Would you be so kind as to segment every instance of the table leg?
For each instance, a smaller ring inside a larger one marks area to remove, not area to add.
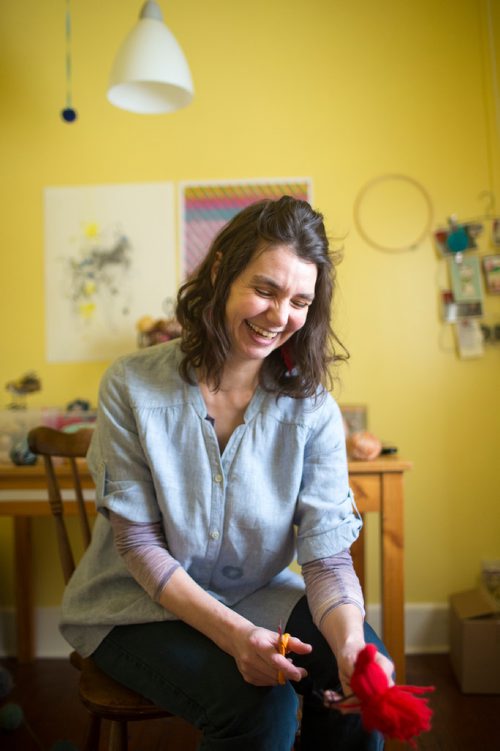
[[[34,657],[33,597],[32,574],[31,518],[27,516],[15,516],[14,521],[14,565],[15,587],[16,613],[17,655],[19,663],[27,663],[33,661]]]
[[[398,683],[405,683],[405,656],[404,595],[404,554],[403,503],[403,473],[384,473],[382,477],[382,506],[381,513],[382,535],[382,621],[384,641],[394,661],[396,669],[396,678]]]
[[[355,571],[358,577],[363,594],[365,594],[366,573],[365,566],[365,550],[364,537],[365,533],[363,528],[359,536],[351,546],[351,554]],[[365,514],[361,514],[364,524],[365,518]]]

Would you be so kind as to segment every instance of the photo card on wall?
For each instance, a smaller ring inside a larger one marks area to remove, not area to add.
[[[458,354],[461,359],[470,359],[482,357],[484,354],[484,340],[479,322],[475,319],[463,319],[457,321],[455,326]]]
[[[455,258],[450,258],[449,263],[451,282],[455,302],[464,302],[481,301],[483,297],[480,260],[476,255],[469,255],[463,256],[459,260]]]
[[[456,302],[452,290],[443,290],[441,293],[441,300],[443,320],[448,323],[455,323],[457,320],[467,318],[481,318],[483,315],[483,305],[481,300],[464,302]]]
[[[500,254],[496,254],[494,255],[490,255],[483,257],[482,261],[486,287],[488,293],[496,295],[500,294]]]

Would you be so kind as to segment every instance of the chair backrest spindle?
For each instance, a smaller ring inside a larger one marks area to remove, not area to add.
[[[86,512],[81,482],[76,459],[74,457],[70,457],[69,459],[73,480],[80,524],[80,529],[85,549],[90,544],[91,532],[87,512]]]
[[[49,503],[55,523],[59,554],[64,580],[66,584],[75,570],[75,557],[66,523],[61,486],[62,474],[57,472],[54,460],[60,458],[68,461],[71,472],[71,476],[84,547],[88,546],[91,537],[90,526],[85,505],[77,459],[83,459],[86,455],[93,432],[91,428],[85,428],[73,433],[67,433],[44,426],[40,426],[31,430],[28,435],[28,444],[30,449],[34,454],[43,456],[46,471]]]

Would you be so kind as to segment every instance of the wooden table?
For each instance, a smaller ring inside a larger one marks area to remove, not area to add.
[[[381,569],[382,638],[395,664],[398,683],[405,683],[405,655],[404,592],[404,472],[411,468],[411,463],[392,456],[382,457],[372,461],[349,461],[349,476],[357,507],[363,517],[368,513],[379,512],[379,522]],[[364,538],[362,534],[351,548],[354,565],[363,588],[365,579],[365,571]]]
[[[404,583],[403,484],[404,472],[412,467],[410,463],[394,457],[381,458],[370,462],[354,461],[349,463],[350,482],[360,514],[375,512],[380,513],[382,634],[385,643],[396,665],[398,683],[405,681],[404,646]],[[12,517],[14,526],[14,570],[16,603],[17,655],[20,662],[29,662],[34,659],[34,605],[32,581],[32,564],[31,524],[33,517],[51,516],[47,499],[43,464],[21,467],[6,465],[0,466],[0,515]],[[354,545],[352,551],[356,569],[363,585],[364,581],[364,553],[363,536]],[[93,484],[88,472],[84,471],[82,475],[89,510],[94,514]],[[71,488],[71,480],[67,467],[59,467],[64,487]],[[77,512],[69,490],[64,510],[70,515]]]

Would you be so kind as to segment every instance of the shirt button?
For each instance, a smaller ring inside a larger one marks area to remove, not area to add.
[[[214,481],[217,483],[221,483],[223,479],[223,476],[220,474],[216,474],[214,478]]]
[[[218,540],[219,538],[219,531],[217,530],[212,530],[209,535],[212,540]]]

